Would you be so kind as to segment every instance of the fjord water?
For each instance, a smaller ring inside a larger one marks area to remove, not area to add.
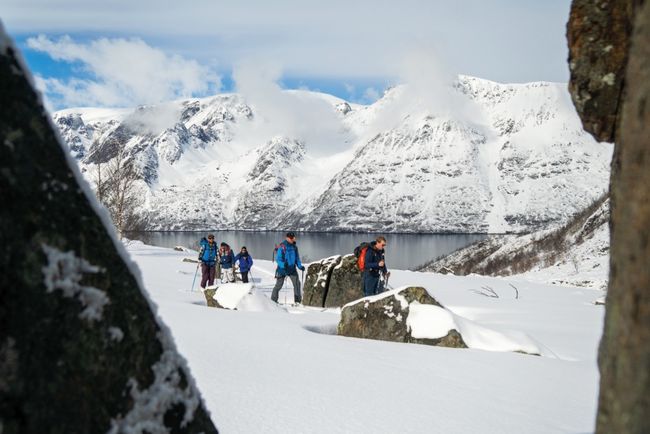
[[[386,258],[389,268],[411,270],[431,260],[456,250],[486,237],[482,234],[384,234],[388,241],[386,252]],[[295,234],[303,263],[308,263],[328,256],[351,253],[360,242],[373,240],[378,234],[358,233],[338,233],[307,232]],[[236,253],[245,245],[254,258],[272,260],[274,246],[284,240],[284,233],[276,231],[253,232],[249,231],[213,231],[218,243],[227,242]],[[127,234],[128,238],[142,241],[147,244],[163,247],[170,247],[180,246],[198,250],[198,242],[202,237],[207,236],[208,232],[164,231],[166,232],[140,232]]]

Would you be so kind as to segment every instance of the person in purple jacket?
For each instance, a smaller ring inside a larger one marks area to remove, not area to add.
[[[248,274],[253,264],[253,260],[252,256],[248,253],[247,249],[244,245],[239,252],[235,257],[235,263],[239,263],[239,268],[243,283],[248,283]]]

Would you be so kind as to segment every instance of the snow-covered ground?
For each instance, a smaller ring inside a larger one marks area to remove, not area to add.
[[[184,355],[220,431],[224,433],[519,433],[580,433],[594,431],[598,384],[596,357],[605,309],[592,303],[603,294],[597,290],[546,285],[512,278],[463,277],[395,270],[391,277],[391,286],[422,285],[453,313],[498,331],[522,333],[548,351],[543,357],[472,349],[454,349],[347,338],[334,335],[340,311],[274,306],[267,298],[274,280],[272,262],[257,260],[252,271],[256,292],[242,310],[232,311],[207,307],[202,292],[189,292],[197,265],[181,261],[192,254],[132,242],[126,247],[141,270],[146,288],[158,306],[160,316],[171,329],[179,351]],[[486,297],[475,292],[485,286],[493,288],[500,298]],[[519,290],[518,300],[510,283]],[[293,298],[287,289],[286,300]],[[284,291],[279,301],[286,301]]]

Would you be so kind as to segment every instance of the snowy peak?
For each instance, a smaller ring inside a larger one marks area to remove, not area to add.
[[[392,88],[376,103],[366,106],[349,103],[325,94],[302,91],[285,91],[278,106],[248,103],[241,95],[227,94],[138,108],[134,110],[70,109],[53,115],[76,161],[90,174],[96,164],[112,159],[121,152],[136,163],[148,190],[144,212],[149,218],[150,229],[187,229],[208,228],[281,229],[428,232],[523,232],[560,224],[601,195],[606,190],[612,146],[597,143],[583,131],[564,86],[556,83],[502,84],[462,75],[453,86],[436,90],[435,99],[426,99],[426,93],[405,85]]]

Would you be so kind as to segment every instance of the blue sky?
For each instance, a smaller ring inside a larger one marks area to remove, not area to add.
[[[168,98],[238,90],[233,72],[243,64],[252,65],[263,76],[284,88],[305,88],[330,93],[351,101],[368,103],[378,98],[386,87],[404,81],[403,59],[422,59],[423,64],[437,63],[436,70],[449,74],[468,74],[502,82],[567,81],[565,28],[570,2],[565,0],[424,1],[389,2],[378,0],[338,1],[259,1],[225,2],[202,0],[183,2],[140,0],[103,2],[74,0],[6,0],[2,18],[6,28],[14,38],[54,108],[76,105],[128,105],[153,102]],[[151,87],[145,92],[138,89],[143,83]],[[411,62],[409,68],[418,69],[417,62]],[[439,79],[436,72],[430,79]]]

